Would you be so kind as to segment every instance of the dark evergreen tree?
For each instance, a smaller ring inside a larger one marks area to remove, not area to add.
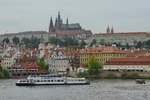
[[[85,41],[83,39],[80,44],[80,48],[84,48],[86,45]]]
[[[9,38],[4,38],[2,42],[4,43],[8,43],[6,44],[10,43],[10,42]]]
[[[12,40],[13,40],[13,43],[17,45],[20,41],[20,39],[19,38],[15,36]]]

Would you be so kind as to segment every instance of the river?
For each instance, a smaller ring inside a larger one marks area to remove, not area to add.
[[[12,79],[8,79],[4,80],[0,80],[0,100],[150,100],[150,81],[147,80],[145,85],[135,84],[135,81],[133,80],[101,80],[93,81],[92,80],[91,85],[69,86],[41,86],[25,87],[21,87],[15,86],[15,82],[18,80]]]

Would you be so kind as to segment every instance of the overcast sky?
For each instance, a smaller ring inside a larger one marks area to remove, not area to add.
[[[48,31],[48,27],[50,18],[52,15],[54,20],[57,15],[57,12],[60,11],[63,19],[65,20],[68,16],[70,24],[71,23],[80,23],[83,28],[92,30],[93,32],[94,33],[105,32],[107,25],[113,26],[115,31],[118,32],[123,32],[142,31],[149,32],[150,30],[150,0],[0,0],[0,33],[12,32],[29,31]]]

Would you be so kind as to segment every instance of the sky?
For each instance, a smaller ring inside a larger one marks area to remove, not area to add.
[[[83,28],[88,30],[92,30],[93,33],[101,33],[105,32],[107,26],[114,27],[114,31],[117,32],[150,32],[150,0],[0,0],[0,34],[6,33],[10,33],[28,31],[48,31],[49,22],[50,20],[50,16],[52,16],[54,21],[57,14],[59,10],[61,14],[61,16],[64,20],[63,19],[64,23],[65,21],[68,16],[70,24],[71,23],[80,23]]]

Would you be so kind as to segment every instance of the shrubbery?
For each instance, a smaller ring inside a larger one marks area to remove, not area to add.
[[[81,72],[77,73],[77,76],[80,77],[87,77],[88,76],[88,72],[84,71],[86,72]]]
[[[133,72],[129,74],[129,72],[128,74],[126,70],[123,70],[121,74],[121,78],[124,79],[134,79],[141,78],[137,72]]]
[[[0,65],[0,78],[9,78],[9,76],[10,76],[8,71],[5,69],[3,69]]]
[[[111,79],[117,79],[118,77],[118,76],[112,73],[109,73],[106,77],[106,78]]]

